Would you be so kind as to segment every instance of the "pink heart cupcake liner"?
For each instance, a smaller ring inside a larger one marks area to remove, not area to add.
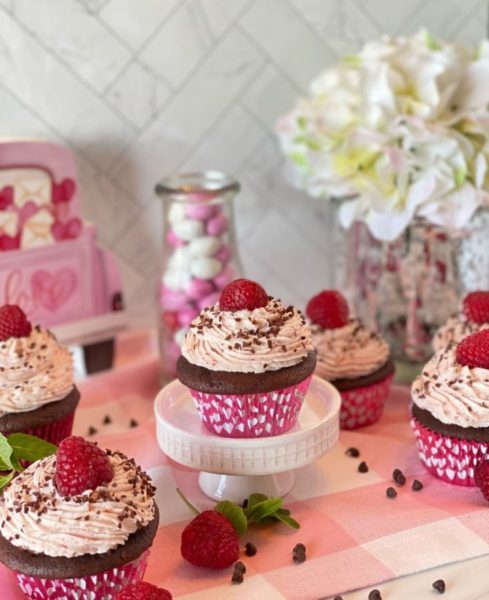
[[[369,385],[349,390],[340,391],[342,402],[340,413],[340,425],[341,429],[351,430],[373,424],[381,417],[386,399],[388,395],[391,383],[393,378],[393,373],[383,379]]]
[[[111,600],[115,594],[127,586],[138,582],[143,579],[149,556],[149,550],[146,550],[139,558],[132,562],[94,575],[79,578],[61,579],[44,579],[16,573],[20,588],[29,600]]]
[[[436,477],[448,483],[464,486],[475,486],[474,477],[474,470],[477,464],[483,460],[488,454],[489,444],[482,442],[470,441],[447,436],[433,431],[427,428],[416,419],[412,417],[411,422],[416,441],[420,460],[428,471]]]
[[[28,434],[36,436],[55,445],[59,445],[62,440],[71,435],[73,427],[75,413],[74,411],[63,418],[48,424],[29,429],[22,432]]]
[[[299,383],[292,386],[270,392],[233,395],[210,394],[191,389],[189,390],[202,419],[203,423],[209,431],[223,437],[240,438],[248,438],[269,437],[279,435],[291,429],[297,421],[298,416],[312,377],[312,375]]]

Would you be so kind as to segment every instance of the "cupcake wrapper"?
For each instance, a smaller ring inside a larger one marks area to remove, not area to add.
[[[291,429],[295,424],[312,377],[310,376],[301,382],[293,386],[271,392],[236,395],[227,395],[211,394],[189,389],[195,404],[207,429],[221,437],[246,438],[268,437],[279,435]]]
[[[16,573],[20,588],[29,599],[37,600],[111,600],[115,594],[128,585],[139,582],[143,579],[149,556],[149,550],[146,550],[139,558],[132,562],[95,575],[80,578],[62,579],[43,579]]]
[[[75,412],[73,412],[62,419],[61,419],[48,424],[23,431],[22,433],[33,435],[51,443],[57,445],[65,438],[70,436],[72,432]]]
[[[342,400],[340,415],[340,428],[350,430],[373,424],[379,419],[382,413],[385,401],[388,395],[390,386],[393,378],[393,373],[381,380],[366,386],[340,392]]]
[[[477,464],[489,456],[489,444],[482,442],[471,441],[450,437],[433,431],[425,427],[416,419],[412,417],[411,424],[416,440],[420,460],[428,471],[437,478],[449,483],[464,486],[475,486],[474,477],[474,470]]]

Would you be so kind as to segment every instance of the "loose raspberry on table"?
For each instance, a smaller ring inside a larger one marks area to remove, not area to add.
[[[325,329],[332,329],[342,327],[348,323],[349,315],[349,309],[347,301],[341,293],[335,290],[324,290],[313,297],[308,303],[306,309],[306,314],[312,322],[319,325]]]
[[[489,291],[475,291],[468,294],[463,301],[463,312],[468,320],[480,324],[489,322]]]
[[[26,315],[20,307],[15,305],[6,304],[0,307],[0,340],[6,340],[12,337],[16,338],[27,337],[31,333],[32,327],[31,323],[27,319]]]
[[[268,302],[268,296],[263,287],[256,282],[246,279],[237,279],[224,287],[221,293],[219,301],[219,305],[222,310],[227,311],[252,310],[261,307],[266,306]]]
[[[458,363],[473,368],[477,367],[487,369],[489,369],[489,330],[482,330],[482,331],[472,334],[463,339],[458,345],[456,349],[456,358]]]
[[[230,521],[219,513],[213,510],[207,510],[195,517],[192,522],[188,524],[182,533],[181,540],[181,555],[188,561],[194,565],[214,569],[222,569],[230,566],[238,560],[240,553],[238,537]]]
[[[160,588],[146,582],[140,582],[138,583],[127,586],[115,596],[114,600],[172,600],[172,595],[168,590]]]
[[[474,472],[474,480],[476,485],[481,491],[484,498],[489,501],[489,460],[484,460],[476,465]]]
[[[76,496],[87,490],[94,490],[97,486],[109,483],[113,477],[113,468],[107,454],[96,445],[79,436],[71,436],[62,441],[59,446],[56,455],[55,483],[59,492],[65,496]]]

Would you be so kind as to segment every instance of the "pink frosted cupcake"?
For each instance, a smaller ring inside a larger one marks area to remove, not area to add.
[[[312,298],[307,305],[306,313],[309,318],[313,342],[317,355],[316,374],[332,383],[340,392],[342,399],[340,418],[340,426],[344,429],[353,429],[372,424],[380,418],[395,370],[390,355],[389,347],[382,337],[366,328],[359,320],[349,318],[349,310],[347,302],[340,292],[333,290],[325,290]]]
[[[458,344],[453,344],[436,353],[423,369],[422,373],[414,382],[412,388],[412,425],[416,439],[420,459],[429,472],[446,482],[467,486],[474,486],[474,467],[488,455],[489,445],[489,330],[484,330],[467,337]]]
[[[309,331],[302,313],[291,306],[286,307],[278,300],[268,296],[262,287],[252,281],[241,279],[233,282],[223,289],[218,303],[202,311],[192,323],[182,346],[182,354],[177,363],[177,377],[189,388],[205,426],[218,435],[230,437],[262,437],[278,435],[292,428],[295,424],[315,366],[316,358]]]
[[[0,433],[7,435],[16,432],[29,433],[57,445],[63,439],[71,434],[75,412],[80,396],[74,382],[72,358],[68,349],[59,344],[52,333],[37,326],[33,328],[20,308],[12,305],[5,305],[0,308]]]
[[[158,512],[154,499],[154,489],[148,476],[131,460],[119,452],[105,451],[79,437],[69,437],[61,443],[56,454],[34,463],[14,479],[4,491],[0,501],[0,560],[16,574],[21,588],[28,598],[40,600],[55,598],[88,598],[95,600],[110,598],[127,585],[140,581],[143,577],[151,545],[158,527]]]
[[[489,292],[485,291],[476,291],[470,293],[464,298],[461,311],[448,319],[446,323],[438,329],[433,338],[432,345],[435,352],[442,350],[453,343],[459,343],[463,339],[469,335],[485,329],[489,328]]]

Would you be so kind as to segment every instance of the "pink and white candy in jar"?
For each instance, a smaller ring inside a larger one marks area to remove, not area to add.
[[[200,173],[187,173],[169,177],[156,185],[156,193],[164,199],[164,259],[159,294],[160,316],[160,350],[162,378],[168,380],[175,377],[175,365],[180,352],[180,346],[188,326],[201,310],[217,302],[222,288],[242,273],[234,235],[233,200],[241,187],[236,180],[220,172],[208,171]]]

